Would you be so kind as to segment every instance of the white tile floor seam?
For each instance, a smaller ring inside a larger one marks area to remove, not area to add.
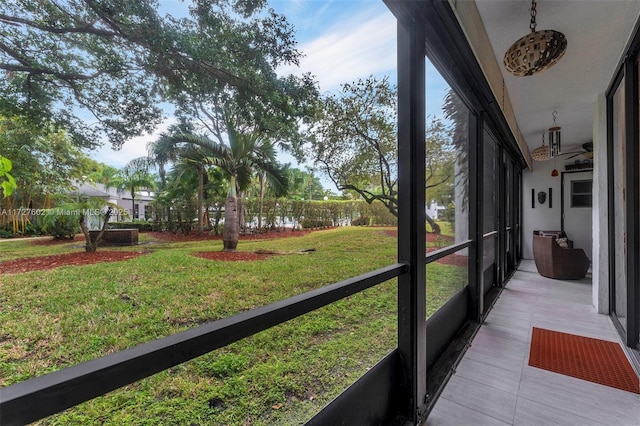
[[[600,339],[619,342],[619,337],[608,316],[597,314],[591,303],[591,279],[572,281],[552,280],[539,276],[532,261],[523,261],[485,321],[431,413],[426,425],[460,426],[471,425],[597,425],[640,426],[640,395],[528,366],[532,329],[536,327]]]

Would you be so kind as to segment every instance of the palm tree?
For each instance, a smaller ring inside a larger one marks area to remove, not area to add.
[[[95,183],[101,184],[105,187],[103,188],[108,191],[109,188],[114,188],[117,184],[117,179],[119,172],[118,168],[113,167],[103,164],[100,169],[92,173],[88,176],[88,180]]]
[[[176,223],[172,221],[170,230],[174,233],[177,229],[186,235],[192,230],[193,218],[197,215],[198,207],[196,199],[196,190],[198,178],[197,173],[192,163],[178,159],[172,168],[168,172],[168,181],[163,191],[158,194],[158,198],[175,216]]]
[[[163,134],[162,133],[158,139],[147,144],[148,158],[148,162],[156,166],[158,170],[158,174],[160,179],[160,186],[159,190],[163,190],[166,185],[166,166],[171,163],[175,163],[177,161],[179,153],[170,135]]]
[[[175,163],[178,159],[179,155],[179,151],[172,138],[173,136],[193,132],[193,125],[186,121],[182,120],[177,124],[171,125],[166,133],[161,133],[158,139],[147,144],[148,160],[151,164],[157,166],[161,185],[158,191],[162,191],[166,185],[166,166],[170,163]]]
[[[158,188],[158,193],[162,193],[167,188],[167,165],[174,163],[178,160],[179,154],[178,150],[171,137],[172,134],[179,133],[171,126],[168,134],[162,133],[158,139],[147,144],[148,160],[149,164],[157,166],[159,179]],[[169,224],[169,228],[172,229],[172,219],[170,206],[166,205],[166,212],[164,212],[162,219],[166,218]]]
[[[138,157],[128,162],[120,172],[118,179],[118,190],[128,190],[130,193],[132,201],[132,218],[135,219],[135,192],[143,188],[152,189],[155,183],[153,177],[149,171],[149,161],[147,157]]]
[[[183,155],[193,161],[199,160],[201,164],[214,166],[219,168],[225,172],[229,183],[227,196],[225,202],[225,219],[223,233],[224,251],[236,251],[239,237],[238,192],[245,190],[249,185],[255,172],[263,172],[267,180],[277,195],[285,195],[289,186],[285,169],[276,161],[276,152],[273,145],[258,133],[241,133],[232,125],[231,120],[227,119],[226,123],[229,146],[216,142],[205,136],[185,134],[174,137],[175,143],[188,143]]]
[[[204,232],[204,215],[203,211],[204,197],[204,186],[208,180],[205,167],[208,162],[208,155],[205,150],[197,145],[192,144],[188,144],[179,151],[181,165],[194,168],[197,173],[198,189],[197,193],[198,227],[198,233],[201,234]]]

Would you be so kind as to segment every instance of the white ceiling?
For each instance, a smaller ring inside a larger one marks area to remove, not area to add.
[[[526,78],[513,76],[504,69],[503,62],[504,52],[519,38],[529,33],[531,0],[475,0],[503,75],[519,127],[531,150],[541,144],[542,133],[553,125],[553,110],[557,111],[557,125],[562,126],[563,152],[592,140],[592,121],[594,104],[597,94],[604,93],[611,80],[640,13],[640,0],[537,0],[537,30],[551,29],[565,33],[568,45],[566,53],[554,67]]]

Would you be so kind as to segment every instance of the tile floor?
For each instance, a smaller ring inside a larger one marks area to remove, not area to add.
[[[532,261],[522,261],[518,271],[514,274],[482,326],[428,418],[427,425],[477,426],[484,425],[590,425],[640,426],[640,395],[528,366],[528,360],[532,326],[612,341],[620,341],[608,316],[597,314],[591,303],[591,278],[578,281],[563,281],[547,279],[538,274]]]

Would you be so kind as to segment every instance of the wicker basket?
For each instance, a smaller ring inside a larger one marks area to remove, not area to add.
[[[531,156],[534,160],[539,161],[543,161],[548,160],[550,159],[549,154],[549,147],[544,144],[540,146],[531,151]]]
[[[552,30],[543,30],[526,35],[515,42],[505,54],[503,61],[505,68],[514,75],[519,76],[528,76],[551,67],[564,55],[567,47],[567,42],[566,37],[562,33]]]

